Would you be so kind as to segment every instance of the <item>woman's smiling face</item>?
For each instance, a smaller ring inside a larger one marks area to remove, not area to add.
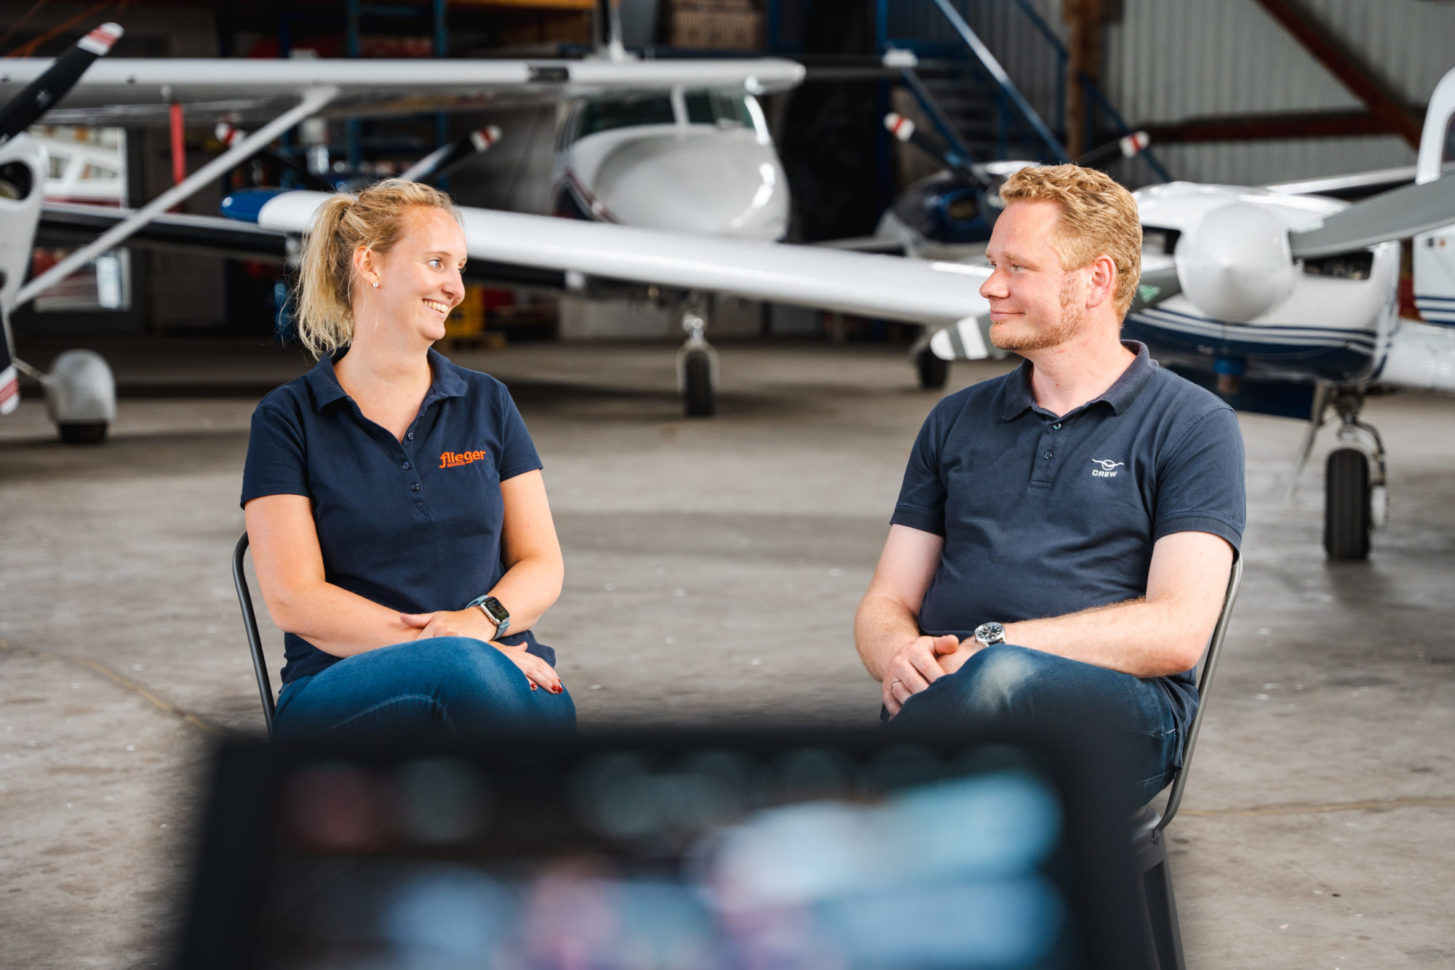
[[[416,334],[431,344],[444,336],[446,319],[450,311],[462,301],[465,293],[460,273],[466,261],[466,244],[462,229],[449,212],[443,209],[419,206],[405,215],[403,231],[394,246],[386,254],[369,250],[361,268],[359,300],[374,319]]]

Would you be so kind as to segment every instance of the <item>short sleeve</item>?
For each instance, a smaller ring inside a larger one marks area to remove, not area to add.
[[[245,505],[254,498],[276,494],[311,495],[308,480],[306,451],[301,423],[284,408],[265,400],[253,413],[244,471],[241,504]]]
[[[1219,535],[1238,550],[1246,519],[1245,464],[1243,441],[1236,417],[1231,408],[1224,405],[1208,411],[1193,424],[1159,464],[1153,541],[1174,532],[1201,531]]]
[[[500,438],[502,445],[499,453],[498,466],[499,480],[504,481],[522,474],[542,468],[542,464],[522,417],[510,394],[503,385],[498,385],[498,401],[497,412],[500,423]]]
[[[907,463],[898,499],[891,520],[891,524],[903,525],[940,536],[945,536],[945,513],[946,493],[941,472],[940,456],[943,449],[948,422],[943,419],[942,407],[937,406],[926,419],[916,438]]]

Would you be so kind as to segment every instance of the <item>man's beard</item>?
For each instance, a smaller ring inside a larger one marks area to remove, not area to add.
[[[1081,330],[1085,316],[1084,308],[1079,304],[1076,277],[1068,275],[1064,280],[1059,296],[1060,315],[1056,321],[1029,332],[1007,333],[1001,323],[992,324],[989,335],[993,343],[1002,350],[1016,352],[1041,350],[1060,345],[1074,338]]]

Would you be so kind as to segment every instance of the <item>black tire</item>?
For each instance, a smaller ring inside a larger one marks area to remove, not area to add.
[[[1333,451],[1326,462],[1324,544],[1328,557],[1333,560],[1346,561],[1366,559],[1370,550],[1371,508],[1370,474],[1367,457],[1357,449],[1344,448]]]
[[[949,362],[938,357],[930,349],[926,348],[919,352],[916,357],[915,364],[920,387],[927,390],[934,390],[943,388],[947,382],[949,370]]]
[[[684,362],[684,396],[685,412],[687,417],[702,417],[711,416],[715,409],[714,391],[711,378],[711,362],[708,354],[703,352],[691,352],[686,355]]]
[[[60,442],[69,445],[94,445],[103,443],[106,438],[110,422],[102,421],[95,422],[62,422],[57,425]]]

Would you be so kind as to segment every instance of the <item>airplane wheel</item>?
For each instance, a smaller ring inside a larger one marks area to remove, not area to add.
[[[1332,451],[1327,460],[1326,471],[1324,543],[1328,557],[1333,560],[1361,560],[1367,558],[1370,546],[1371,509],[1368,459],[1361,451],[1349,447]]]
[[[711,378],[711,362],[708,354],[700,351],[687,353],[684,360],[684,391],[685,409],[687,417],[700,417],[711,416],[715,410],[714,391]]]
[[[62,422],[57,425],[59,437],[62,443],[71,445],[100,444],[104,442],[109,428],[109,423],[104,421],[95,422]]]
[[[920,351],[916,358],[915,363],[920,387],[927,390],[943,388],[947,383],[949,368],[949,362],[942,359],[927,348]]]

